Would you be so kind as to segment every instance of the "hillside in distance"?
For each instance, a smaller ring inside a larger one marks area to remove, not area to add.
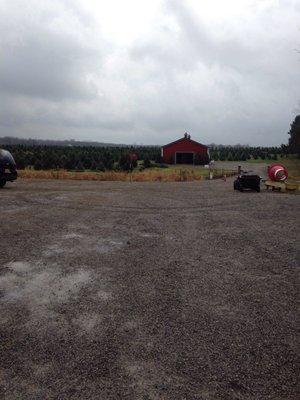
[[[61,140],[39,139],[10,137],[6,136],[4,137],[0,137],[0,145],[19,145],[19,144],[23,145],[32,146],[36,145],[39,146],[65,146],[91,147],[89,146],[96,147],[130,147],[130,145],[123,144],[107,143],[92,141],[78,141],[73,139],[65,140]]]
[[[125,144],[109,143],[93,141],[78,141],[74,139],[63,140],[43,139],[22,138],[5,136],[6,137],[0,137],[0,145],[6,146],[9,145],[44,146],[59,146],[66,147],[64,146],[77,147],[122,147],[126,148],[133,147],[162,147],[156,144],[151,145],[135,144]],[[207,147],[214,148],[218,148],[227,147],[227,145],[221,144],[210,143]],[[230,147],[235,148],[246,148],[250,147],[249,144],[236,144],[234,145],[230,145]]]

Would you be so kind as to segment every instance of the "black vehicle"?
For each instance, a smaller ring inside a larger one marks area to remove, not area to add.
[[[17,175],[16,164],[14,159],[10,152],[6,150],[0,149],[0,188],[4,187],[7,181],[11,182],[17,179]]]
[[[255,191],[260,192],[260,185],[261,177],[258,175],[252,175],[248,173],[250,172],[242,172],[237,178],[234,182],[234,190],[238,190],[242,192],[246,189],[254,190]]]

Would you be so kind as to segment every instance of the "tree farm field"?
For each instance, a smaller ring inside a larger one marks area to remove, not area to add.
[[[155,166],[141,170],[140,167],[141,163],[139,163],[139,167],[130,172],[110,170],[103,172],[97,172],[88,170],[80,171],[70,171],[62,169],[40,170],[35,170],[32,168],[28,168],[18,171],[20,178],[27,179],[60,179],[83,180],[108,181],[134,181],[138,182],[157,181],[168,182],[201,180],[209,178],[209,169],[202,166],[182,165],[174,165],[163,168]],[[290,156],[288,157],[280,157],[276,160],[268,159],[250,159],[246,161],[216,161],[212,170],[214,178],[220,178],[232,176],[236,174],[238,165],[240,165],[244,170],[253,171],[260,174],[263,178],[267,178],[267,166],[276,162],[284,165],[289,170],[289,182],[300,182],[300,158]]]
[[[130,400],[235,399],[297,399],[297,373],[296,270],[298,265],[299,243],[300,197],[292,194],[262,191],[243,193],[233,190],[233,177],[225,179],[177,182],[113,182],[61,179],[20,179],[0,190],[1,236],[0,246],[1,378],[3,399],[126,399]],[[256,163],[253,167],[257,173],[265,171],[265,166]]]

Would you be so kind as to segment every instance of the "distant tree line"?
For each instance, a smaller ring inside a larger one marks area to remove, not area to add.
[[[16,161],[18,169],[33,168],[37,170],[46,169],[62,169],[82,171],[83,170],[101,171],[110,170],[122,170],[127,171],[131,170],[137,166],[137,160],[143,160],[142,167],[147,168],[152,166],[154,161],[158,166],[161,161],[161,150],[159,146],[141,146],[109,145],[103,146],[95,142],[95,145],[86,145],[78,146],[79,142],[71,141],[67,141],[68,145],[52,145],[56,141],[51,141],[41,144],[38,141],[30,142],[31,139],[23,139],[21,143],[16,143],[17,138],[6,138],[0,138],[0,145],[12,153]],[[297,154],[300,158],[300,115],[297,115],[291,125],[288,133],[289,137],[288,145],[283,144],[278,147],[254,147],[239,145],[233,146],[213,145],[209,146],[210,152],[210,159],[217,161],[245,161],[251,159],[261,159],[276,160],[280,157],[286,157],[290,154]],[[69,143],[76,143],[76,146]]]
[[[36,170],[45,170],[62,168],[62,169],[82,171],[83,170],[101,171],[110,170],[129,170],[137,166],[137,159],[144,160],[144,164],[148,165],[150,160],[160,163],[160,148],[157,146],[118,147],[109,147],[81,146],[71,147],[73,146],[63,146],[27,145],[19,144],[17,145],[5,145],[4,148],[12,153],[17,164],[18,169],[24,169],[30,167]],[[134,154],[137,157],[129,157]]]
[[[266,159],[277,160],[279,156],[286,157],[289,153],[289,149],[287,145],[282,145],[279,147],[266,147],[234,146],[212,146],[210,149],[210,158],[216,161],[246,161],[252,158],[255,159]]]
[[[145,168],[151,167],[154,163],[161,163],[161,150],[159,146],[116,147],[71,146],[19,145],[7,145],[3,147],[12,153],[16,161],[18,169],[22,169],[30,167],[36,170],[58,169],[59,168],[78,171],[87,170],[97,171],[114,170],[123,170],[127,171],[137,166],[137,160],[143,160],[142,166]],[[269,159],[276,160],[279,156],[283,157],[288,155],[290,151],[289,146],[285,145],[281,145],[281,147],[259,147],[237,146],[217,146],[215,145],[210,147],[210,159],[224,161],[245,161],[251,158],[258,159]],[[132,154],[137,156],[132,158]]]
[[[291,125],[288,133],[289,137],[288,145],[283,144],[278,147],[262,147],[238,146],[222,146],[210,145],[210,158],[215,160],[228,161],[245,161],[251,159],[260,159],[277,160],[279,156],[282,157],[286,157],[290,154],[296,154],[300,159],[300,115],[297,115]]]
[[[79,141],[74,139],[66,140],[44,139],[21,138],[17,137],[7,136],[3,136],[5,137],[0,137],[0,143],[3,145],[14,145],[21,144],[29,146],[76,146],[83,147],[87,146],[98,147],[125,147],[127,148],[131,146],[124,144],[107,143],[94,141]]]

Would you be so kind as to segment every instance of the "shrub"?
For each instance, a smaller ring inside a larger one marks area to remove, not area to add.
[[[137,160],[135,159],[130,159],[130,155],[128,154],[122,154],[118,162],[118,169],[124,171],[131,171],[135,168],[137,167]]]
[[[96,171],[106,172],[105,171],[105,167],[103,163],[104,162],[99,162],[96,167]]]
[[[151,167],[151,162],[149,158],[147,157],[146,156],[143,160],[143,164],[144,168],[148,168]]]
[[[160,168],[168,168],[170,167],[166,164],[160,163],[158,163],[154,165],[155,167]]]
[[[34,169],[37,170],[41,170],[43,169],[43,165],[40,160],[37,159],[34,164]]]

